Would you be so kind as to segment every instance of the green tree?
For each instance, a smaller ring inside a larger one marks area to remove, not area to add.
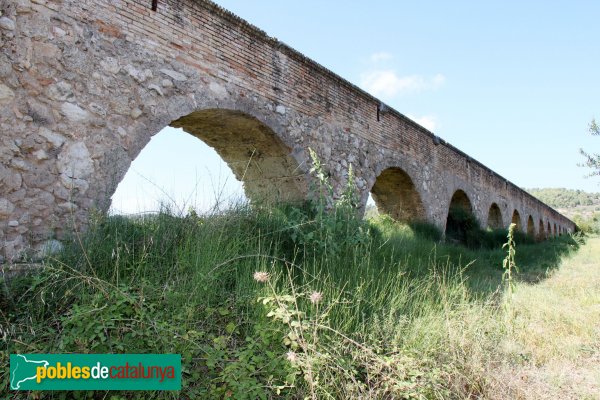
[[[593,176],[600,175],[600,154],[596,153],[589,154],[582,149],[580,149],[580,152],[586,159],[584,163],[579,165],[591,168],[594,172],[591,172],[589,176]],[[589,132],[593,135],[600,136],[600,127],[594,118],[589,125]]]

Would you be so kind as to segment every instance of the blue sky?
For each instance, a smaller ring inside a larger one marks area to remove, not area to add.
[[[600,118],[600,2],[594,1],[370,1],[217,0],[219,4],[374,95],[521,187],[562,187],[600,192],[599,178],[585,179],[586,170],[576,165],[583,160],[577,151],[581,147],[593,152],[600,148],[600,138],[588,135],[587,126],[592,118]],[[156,136],[135,161],[114,198],[114,210],[130,212],[156,208],[156,203],[168,193],[183,209],[192,204],[206,210],[217,196],[224,201],[242,196],[241,187],[215,153],[197,139],[176,130],[167,130]],[[157,166],[155,157],[166,160]]]

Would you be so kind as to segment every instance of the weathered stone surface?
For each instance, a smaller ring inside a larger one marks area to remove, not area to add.
[[[11,74],[12,70],[12,65],[7,55],[0,53],[0,78],[5,78],[9,76]]]
[[[89,112],[83,109],[77,105],[72,103],[63,103],[61,110],[64,116],[68,119],[73,122],[84,122],[90,118]]]
[[[72,87],[69,83],[62,81],[57,83],[50,86],[48,90],[48,94],[51,99],[59,101],[74,101],[75,99],[73,92]]]
[[[100,61],[100,66],[107,72],[111,74],[115,75],[120,72],[121,67],[117,59],[109,56],[105,58]]]
[[[0,29],[8,30],[11,31],[15,30],[15,22],[11,19],[7,17],[0,17]]]
[[[42,161],[40,160],[45,160],[49,158],[47,153],[42,149],[41,149],[34,151],[33,154],[37,160]]]
[[[105,108],[100,105],[96,103],[90,103],[88,106],[89,109],[94,113],[100,116],[105,117],[107,114]]]
[[[31,5],[31,1],[29,0],[16,0],[16,9],[17,13],[21,14],[24,13],[28,13],[32,11]]]
[[[211,82],[209,86],[209,89],[219,98],[224,98],[228,95],[226,88],[222,85],[216,82]]]
[[[32,121],[37,123],[39,125],[51,125],[54,121],[54,116],[50,109],[45,105],[41,103],[34,100],[31,100],[27,102],[28,108],[28,113]]]
[[[21,176],[19,172],[15,170],[0,164],[0,187],[1,187],[8,192],[12,192],[17,190],[21,188],[22,180]]]
[[[57,205],[64,211],[71,212],[76,211],[78,207],[75,203],[71,202],[64,202]]]
[[[11,240],[7,240],[3,241],[3,249],[5,257],[9,262],[18,258],[21,252],[25,245],[24,237],[20,235]]]
[[[14,204],[13,204],[7,199],[0,198],[0,218],[6,218],[11,215],[15,208]]]
[[[179,81],[183,82],[187,80],[187,77],[183,74],[179,73],[179,72],[167,69],[162,69],[159,71],[177,81]]]
[[[139,83],[143,83],[144,82],[148,79],[153,77],[153,72],[149,69],[139,70],[131,65],[129,64],[124,67],[125,71]]]
[[[50,143],[53,148],[58,148],[64,143],[66,139],[62,136],[44,127],[41,127],[38,132],[39,135],[43,137]]]
[[[70,178],[85,178],[89,176],[94,172],[93,161],[90,156],[89,150],[83,142],[78,142],[67,145],[66,147],[58,156],[58,161],[57,166],[60,173]]]
[[[363,208],[371,191],[380,209],[401,220],[426,219],[444,230],[450,204],[460,190],[480,222],[506,227],[517,211],[519,225],[540,237],[575,228],[572,222],[391,108],[376,116],[380,101],[363,92],[279,42],[204,0],[180,0],[175,7],[161,7],[159,14],[149,11],[149,2],[141,0],[91,1],[6,0],[0,20],[0,249],[0,256],[12,261],[25,248],[42,249],[47,240],[60,239],[74,225],[84,229],[91,209],[107,210],[111,197],[131,162],[154,135],[167,125],[182,128],[214,148],[244,183],[245,192],[252,201],[300,200],[310,195],[311,180],[309,148],[315,149],[337,197],[347,187],[350,165],[354,171],[354,184]]]
[[[154,84],[150,84],[148,87],[149,89],[154,91],[161,96],[163,96],[164,95],[161,88],[158,85]]]
[[[14,92],[10,88],[3,84],[0,84],[0,104],[4,104],[12,102],[15,96]]]

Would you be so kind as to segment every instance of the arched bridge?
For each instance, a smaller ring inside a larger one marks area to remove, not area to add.
[[[444,229],[450,206],[470,209],[485,226],[504,227],[515,221],[523,231],[542,237],[575,230],[574,223],[432,133],[330,71],[211,2],[199,0],[0,0],[0,125],[2,132],[0,150],[0,256],[11,259],[24,249],[37,249],[50,239],[61,239],[68,229],[84,227],[92,210],[107,211],[113,193],[133,160],[154,134],[167,126],[180,127],[213,147],[243,182],[250,199],[291,200],[306,198],[310,184],[308,148],[314,149],[330,175],[337,194],[345,187],[350,163],[354,168],[356,185],[364,208],[370,191],[379,209],[402,221],[427,220]]]

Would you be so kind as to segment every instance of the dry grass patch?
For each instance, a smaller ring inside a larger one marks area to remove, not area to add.
[[[545,399],[550,398],[573,399],[597,399],[600,394],[600,238],[592,238],[573,256],[564,260],[560,268],[546,280],[535,285],[521,284],[517,285],[512,306],[514,317],[512,324],[512,334],[507,335],[501,346],[500,356],[506,360],[495,363],[495,371],[491,371],[489,398],[502,398]]]

